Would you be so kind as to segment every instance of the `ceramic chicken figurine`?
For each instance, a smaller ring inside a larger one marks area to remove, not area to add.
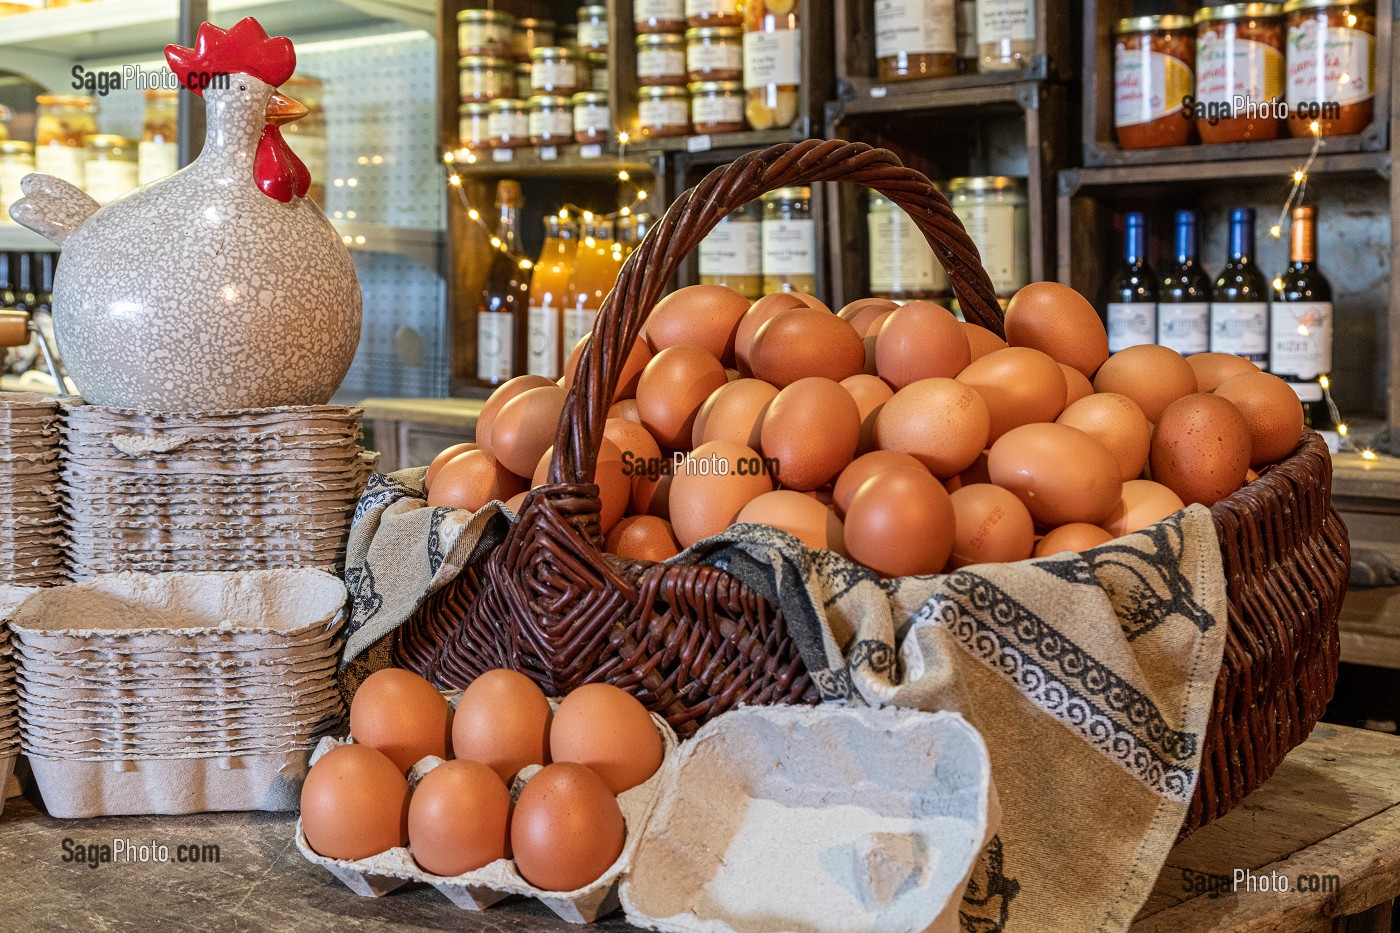
[[[52,176],[33,174],[22,181],[23,198],[11,207],[11,217],[63,248],[54,286],[54,325],[61,355],[77,388],[90,403],[147,410],[180,411],[323,404],[330,399],[351,364],[360,334],[362,298],[352,258],[321,210],[305,197],[311,179],[278,127],[307,114],[305,108],[275,91],[294,72],[295,54],[287,37],[269,38],[257,21],[247,17],[226,32],[207,23],[200,28],[195,49],[167,46],[166,59],[184,87],[205,99],[207,132],[201,155],[185,169],[102,206],[72,185]]]

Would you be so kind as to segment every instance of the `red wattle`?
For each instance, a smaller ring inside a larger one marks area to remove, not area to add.
[[[290,201],[293,196],[304,197],[309,189],[310,179],[309,171],[286,142],[277,126],[268,123],[264,128],[255,157],[254,177],[259,188],[268,196],[285,203]]]

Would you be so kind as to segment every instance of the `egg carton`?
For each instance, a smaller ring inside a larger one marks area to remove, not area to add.
[[[8,788],[17,764],[19,751],[17,746],[11,750],[0,752],[0,787]],[[8,794],[0,794],[0,814],[3,814],[5,804]]]

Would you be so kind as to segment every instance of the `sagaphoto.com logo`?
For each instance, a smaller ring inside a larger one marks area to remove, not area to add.
[[[1341,104],[1336,101],[1304,101],[1291,106],[1282,99],[1256,100],[1245,95],[1235,95],[1228,100],[1201,100],[1192,94],[1182,97],[1180,114],[1183,119],[1206,122],[1213,126],[1226,119],[1240,119],[1264,121],[1294,119],[1310,121],[1335,121],[1341,118]]]
[[[71,70],[71,89],[90,95],[104,97],[115,91],[131,89],[136,91],[157,90],[179,90],[181,85],[177,77],[167,68],[145,70],[135,65],[124,65],[119,68],[107,69],[89,69],[80,64],[74,64]],[[191,90],[226,89],[230,86],[231,75],[225,72],[191,72],[189,79]]]
[[[61,840],[60,860],[64,863],[81,865],[94,870],[104,866],[113,865],[216,864],[221,861],[220,845],[206,841],[190,840],[169,844],[153,840],[146,841],[129,839],[119,837],[100,841],[81,841],[68,836]]]

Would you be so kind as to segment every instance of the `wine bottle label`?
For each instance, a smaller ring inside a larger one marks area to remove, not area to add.
[[[1210,347],[1210,305],[1207,301],[1175,304],[1161,303],[1157,306],[1158,324],[1157,343],[1174,350],[1185,356],[1208,351]]]
[[[911,55],[930,54],[955,54],[957,49],[956,21],[953,0],[875,0],[876,42],[876,57],[882,59],[904,53]]]
[[[764,276],[805,276],[814,275],[816,270],[815,243],[815,220],[764,220],[762,224],[762,268]]]
[[[1330,302],[1272,302],[1270,306],[1270,332],[1269,371],[1275,374],[1309,380],[1332,371],[1333,307]]]
[[[749,221],[730,221],[718,224],[702,241],[699,247],[699,271],[702,276],[761,276],[763,256],[762,250],[760,224]]]
[[[512,378],[513,342],[513,315],[500,313],[479,313],[477,319],[477,374],[479,380],[493,384],[499,384]]]
[[[1113,353],[1134,346],[1154,343],[1157,335],[1157,305],[1153,303],[1130,303],[1115,302],[1107,304],[1109,352]]]
[[[1209,350],[1213,351],[1241,356],[1263,366],[1267,360],[1269,346],[1268,331],[1268,304],[1263,302],[1232,303],[1222,302],[1212,302],[1210,308],[1211,333]]]
[[[582,338],[592,332],[597,316],[597,311],[586,309],[571,309],[563,311],[563,346],[570,353]]]
[[[559,349],[562,337],[560,309],[556,307],[531,305],[528,311],[527,367],[529,374],[552,379],[559,379]]]

